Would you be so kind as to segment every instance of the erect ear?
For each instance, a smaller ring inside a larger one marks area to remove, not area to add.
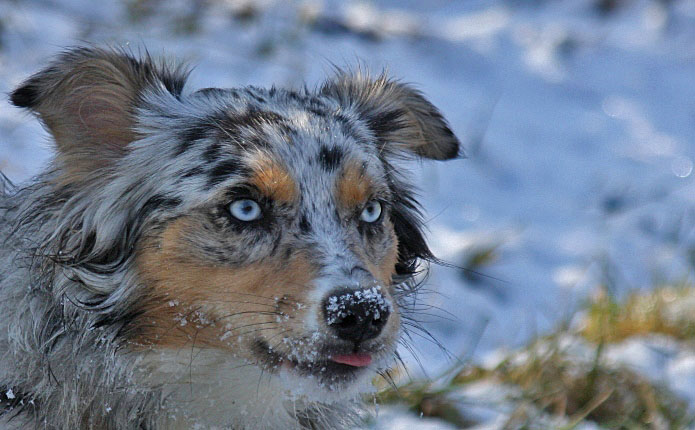
[[[11,102],[16,106],[30,109],[36,113],[55,139],[59,155],[71,173],[84,174],[106,165],[126,152],[128,144],[136,139],[135,126],[135,111],[145,91],[167,92],[176,97],[180,96],[187,74],[180,68],[170,68],[163,64],[155,64],[147,54],[141,59],[136,59],[125,51],[94,48],[74,48],[63,53],[45,69],[32,76],[11,94]]]
[[[388,148],[391,145],[398,145],[422,157],[439,160],[454,159],[459,153],[460,143],[437,108],[424,98],[420,92],[405,84],[389,79],[384,75],[372,79],[360,72],[352,74],[341,73],[334,79],[324,84],[321,90],[322,94],[334,98],[344,107],[356,110],[366,122],[381,144]]]

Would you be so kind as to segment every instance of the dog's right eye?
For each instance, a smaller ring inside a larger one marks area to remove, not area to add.
[[[262,211],[259,204],[255,201],[250,199],[242,199],[234,201],[230,205],[229,210],[232,216],[236,218],[241,221],[248,222],[256,220],[260,218],[262,214]]]

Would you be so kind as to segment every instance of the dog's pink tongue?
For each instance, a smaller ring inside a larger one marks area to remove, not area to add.
[[[334,362],[356,367],[366,367],[371,363],[372,359],[370,354],[364,353],[355,353],[357,354],[339,355],[330,356],[330,360],[334,361]]]

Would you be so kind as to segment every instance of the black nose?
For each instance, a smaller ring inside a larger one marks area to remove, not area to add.
[[[354,290],[348,289],[340,289],[328,295],[324,302],[324,315],[327,324],[339,338],[356,342],[372,339],[378,336],[387,322],[390,315],[390,305],[377,287],[367,289]]]

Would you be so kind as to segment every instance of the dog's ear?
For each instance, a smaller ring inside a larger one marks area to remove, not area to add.
[[[423,157],[438,160],[448,160],[458,156],[460,149],[460,143],[437,108],[430,103],[420,92],[405,84],[389,79],[384,74],[374,79],[360,72],[354,73],[339,73],[337,77],[323,85],[321,93],[338,101],[343,107],[355,110],[367,123],[381,145],[388,149],[394,147],[401,147]]]
[[[92,171],[123,155],[127,150],[127,145],[137,138],[135,130],[135,111],[145,91],[167,92],[176,97],[181,93],[187,74],[180,69],[173,69],[152,61],[148,54],[139,60],[124,51],[95,48],[75,48],[62,54],[45,69],[31,77],[11,94],[11,102],[16,106],[30,109],[36,113],[55,139],[59,155],[71,169],[79,168],[76,164],[90,163]]]

